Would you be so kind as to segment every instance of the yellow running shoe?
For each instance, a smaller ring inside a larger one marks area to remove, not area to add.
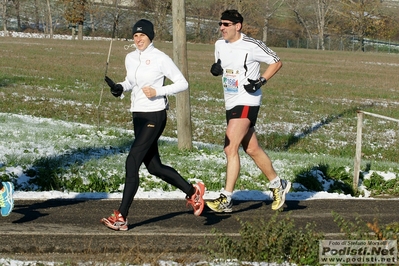
[[[224,212],[228,213],[232,212],[232,207],[233,205],[232,200],[228,201],[227,197],[223,194],[221,193],[219,198],[215,199],[216,200],[206,202],[207,205],[212,211],[220,213]]]
[[[272,211],[273,210],[277,210],[282,207],[285,202],[285,197],[287,192],[288,193],[291,187],[291,182],[285,180],[281,180],[281,185],[277,188],[271,188],[270,190],[272,191],[273,195]]]

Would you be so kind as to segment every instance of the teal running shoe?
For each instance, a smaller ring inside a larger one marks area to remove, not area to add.
[[[11,212],[14,206],[13,194],[14,192],[14,187],[13,183],[9,182],[2,182],[3,187],[0,191],[0,201],[1,215],[4,216],[8,216]]]

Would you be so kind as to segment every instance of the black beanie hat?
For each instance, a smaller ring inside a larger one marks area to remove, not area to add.
[[[222,13],[221,20],[228,20],[234,23],[239,23],[243,24],[243,18],[241,14],[236,10],[227,10]]]
[[[133,35],[138,32],[144,33],[145,34],[149,37],[150,41],[152,41],[154,37],[154,28],[152,22],[149,22],[151,21],[145,19],[141,19],[135,23],[132,30],[133,34]]]

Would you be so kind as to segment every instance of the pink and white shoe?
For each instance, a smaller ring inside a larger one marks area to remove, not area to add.
[[[102,223],[109,228],[118,231],[127,231],[128,229],[127,219],[123,218],[123,217],[119,211],[115,210],[114,211],[114,212],[110,217],[101,219],[101,223]]]
[[[194,215],[196,216],[200,216],[204,208],[205,201],[204,203],[203,196],[204,194],[206,189],[204,184],[202,182],[198,182],[198,183],[193,185],[195,189],[195,193],[190,197],[186,197],[187,202],[186,206],[191,205],[194,211]]]

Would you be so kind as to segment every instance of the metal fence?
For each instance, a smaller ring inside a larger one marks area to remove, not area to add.
[[[364,39],[362,45],[359,39],[355,36],[348,37],[343,37],[339,38],[335,37],[328,37],[324,39],[324,50],[354,51],[373,52],[394,53],[399,53],[399,43],[384,40],[380,40]],[[294,48],[315,49],[319,50],[323,48],[320,42],[317,38],[307,39],[298,39],[296,40],[287,40],[287,48]]]

